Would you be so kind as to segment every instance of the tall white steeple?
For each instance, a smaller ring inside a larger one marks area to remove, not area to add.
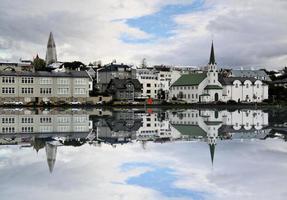
[[[214,84],[218,82],[218,76],[217,65],[215,60],[215,56],[214,49],[213,41],[212,41],[210,57],[208,65],[208,74],[207,72],[208,78],[208,84]]]
[[[46,66],[48,66],[50,64],[57,62],[57,58],[56,47],[53,36],[52,32],[50,32],[50,33],[47,45],[46,58]]]

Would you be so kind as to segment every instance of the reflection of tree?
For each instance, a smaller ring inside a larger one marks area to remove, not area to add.
[[[41,149],[45,147],[45,141],[43,139],[39,138],[33,138],[35,139],[31,141],[31,144],[33,147],[37,152]]]

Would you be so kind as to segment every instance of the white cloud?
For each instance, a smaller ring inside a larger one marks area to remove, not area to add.
[[[100,60],[104,62],[111,62],[114,58],[119,62],[133,63],[138,64],[142,58],[146,57],[149,64],[205,65],[207,63],[211,38],[214,34],[216,54],[219,66],[274,66],[278,67],[286,65],[287,56],[287,40],[286,15],[287,2],[278,0],[248,1],[231,0],[206,1],[203,10],[172,17],[178,25],[171,38],[163,38],[151,43],[143,44],[127,44],[120,39],[122,34],[141,39],[148,39],[152,36],[136,28],[130,27],[124,23],[126,19],[138,17],[157,12],[167,4],[190,3],[186,0],[171,0],[167,1],[159,0],[152,1],[148,0],[113,0],[109,1],[101,0],[93,1],[89,0],[75,1],[66,0],[60,1],[46,1],[27,0],[19,1],[1,0],[0,13],[0,59],[6,59],[31,58],[39,53],[41,57],[45,57],[45,49],[48,37],[49,31],[53,31],[60,60],[65,61],[80,60],[87,63],[91,61]]]

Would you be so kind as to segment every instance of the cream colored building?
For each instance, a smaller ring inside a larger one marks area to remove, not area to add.
[[[90,78],[86,71],[76,71],[67,73],[57,72],[49,72],[39,71],[34,73],[30,72],[24,72],[2,71],[0,74],[0,105],[11,104],[26,104],[33,103],[40,104],[44,102],[56,103],[63,102],[67,103],[74,102],[78,102],[82,103],[86,102],[89,95],[89,82]]]

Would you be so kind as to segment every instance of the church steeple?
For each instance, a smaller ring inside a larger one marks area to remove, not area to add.
[[[56,46],[55,43],[52,32],[50,32],[50,33],[47,45],[46,58],[46,65],[48,66],[50,64],[57,62]]]
[[[209,62],[208,64],[211,65],[211,64],[214,65],[216,64],[215,60],[215,56],[214,51],[213,41],[212,40],[211,50]]]

